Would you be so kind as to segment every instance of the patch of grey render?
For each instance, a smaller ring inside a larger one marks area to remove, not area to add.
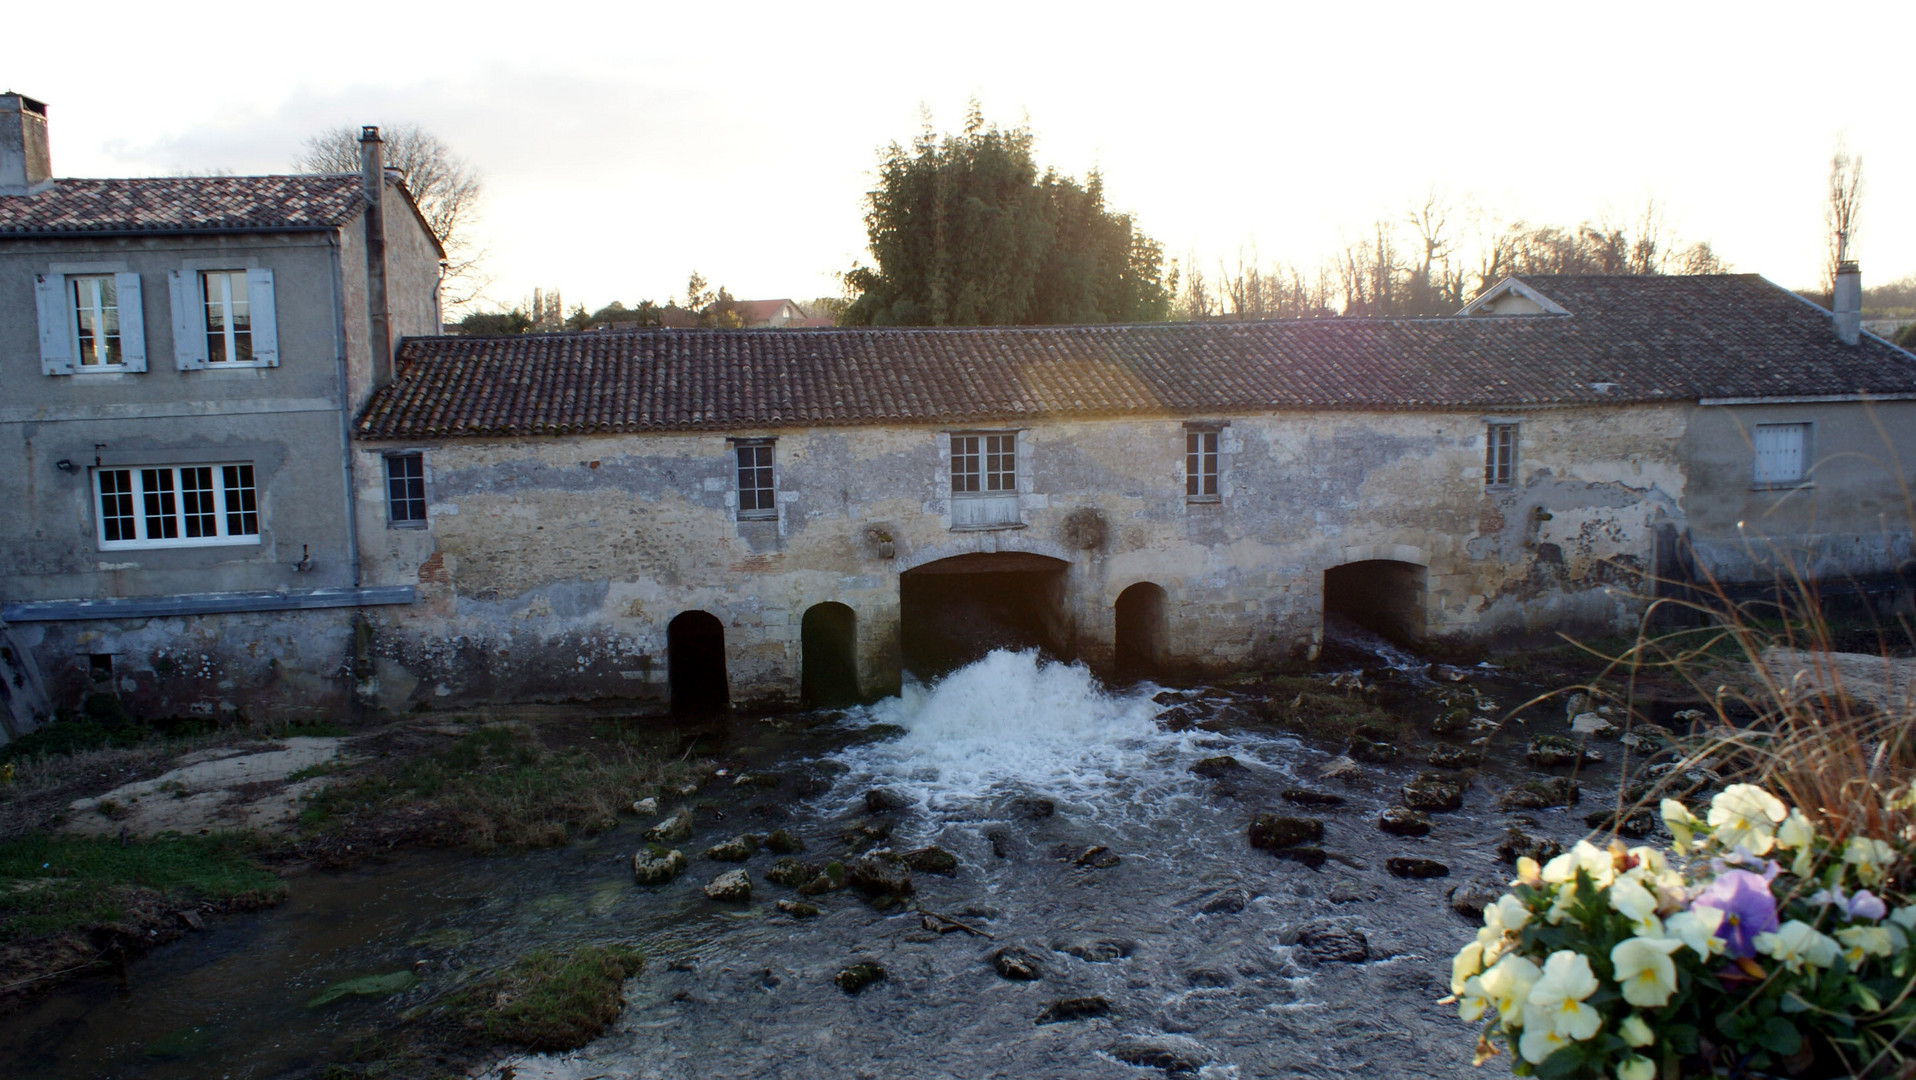
[[[719,506],[732,481],[730,456],[720,455],[695,457],[619,455],[588,457],[583,446],[578,460],[561,466],[525,459],[434,470],[435,498],[450,501],[473,495],[506,495],[527,491],[552,491],[586,494],[615,493],[647,499],[660,499],[671,493],[700,506]]]
[[[1515,562],[1534,552],[1545,537],[1554,535],[1549,525],[1555,513],[1576,510],[1610,509],[1619,510],[1647,504],[1655,516],[1678,517],[1681,512],[1676,497],[1654,485],[1639,488],[1611,481],[1594,482],[1558,477],[1548,467],[1531,474],[1522,487],[1488,494],[1502,519],[1502,525],[1491,534],[1475,536],[1465,543],[1465,555],[1476,562],[1491,558]],[[1614,533],[1608,539],[1620,543],[1625,538]],[[1587,541],[1597,539],[1588,535],[1578,537]],[[1556,537],[1559,543],[1570,538]]]
[[[457,609],[459,616],[486,619],[506,619],[523,617],[529,614],[560,619],[584,620],[599,615],[610,589],[610,581],[569,579],[547,583],[508,597],[501,597],[496,590],[486,589],[469,596],[459,595]]]

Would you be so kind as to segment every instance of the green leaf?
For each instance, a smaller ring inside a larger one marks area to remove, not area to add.
[[[1802,1038],[1795,1025],[1782,1017],[1772,1017],[1764,1025],[1758,1039],[1760,1045],[1781,1057],[1787,1057],[1797,1052],[1802,1044]]]

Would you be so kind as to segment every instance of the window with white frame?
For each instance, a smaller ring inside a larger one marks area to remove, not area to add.
[[[258,544],[260,525],[253,464],[249,463],[216,464],[95,469],[94,473],[99,512],[98,537],[101,548],[115,548]]]
[[[1218,501],[1219,496],[1219,431],[1213,428],[1187,428],[1185,454],[1187,500],[1194,502]]]
[[[71,312],[75,363],[82,368],[118,367],[122,365],[122,340],[116,275],[74,275],[67,279]]]
[[[206,335],[206,359],[209,364],[250,363],[254,360],[251,308],[249,303],[247,273],[243,270],[201,271],[200,276]]]
[[[427,506],[423,454],[419,452],[388,454],[385,459],[389,517],[389,524],[398,527],[424,527],[427,523]]]
[[[1486,425],[1486,449],[1484,479],[1486,486],[1507,486],[1515,483],[1518,439],[1518,425],[1514,423],[1503,423],[1493,422]]]
[[[740,520],[776,518],[776,493],[773,466],[773,444],[770,440],[740,441],[735,446],[738,494],[737,515]]]
[[[951,482],[953,495],[970,495],[1011,494],[1016,492],[1016,433],[999,434],[955,434],[951,436]]]
[[[1760,424],[1755,426],[1752,439],[1754,452],[1753,482],[1760,486],[1798,485],[1805,479],[1809,445],[1809,423],[1792,423],[1788,424]]]

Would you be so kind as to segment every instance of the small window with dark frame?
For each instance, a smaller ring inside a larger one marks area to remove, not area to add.
[[[422,452],[412,452],[386,455],[385,464],[390,525],[404,527],[424,527],[427,523],[427,507]]]
[[[1008,494],[1016,492],[1016,434],[951,435],[951,481],[953,494]]]
[[[1219,472],[1219,434],[1217,430],[1191,429],[1186,431],[1186,494],[1189,501],[1216,501],[1219,496],[1218,476]]]
[[[773,463],[774,445],[770,442],[739,443],[736,447],[738,490],[738,516],[740,520],[776,518],[776,496]]]
[[[1484,479],[1486,486],[1507,486],[1514,483],[1518,425],[1514,423],[1489,423],[1487,427],[1486,451]]]

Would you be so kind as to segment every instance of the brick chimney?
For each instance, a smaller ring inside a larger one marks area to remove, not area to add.
[[[1840,341],[1853,347],[1859,343],[1861,327],[1861,290],[1859,265],[1852,260],[1839,263],[1835,276],[1832,303],[1835,330]]]
[[[45,103],[10,91],[0,95],[0,196],[36,194],[53,186]]]
[[[383,197],[386,171],[383,160],[383,141],[376,126],[364,126],[360,141],[362,191],[367,203],[365,218],[367,274],[367,300],[370,323],[371,383],[376,388],[391,380],[392,358],[388,313],[385,234],[383,226]]]

